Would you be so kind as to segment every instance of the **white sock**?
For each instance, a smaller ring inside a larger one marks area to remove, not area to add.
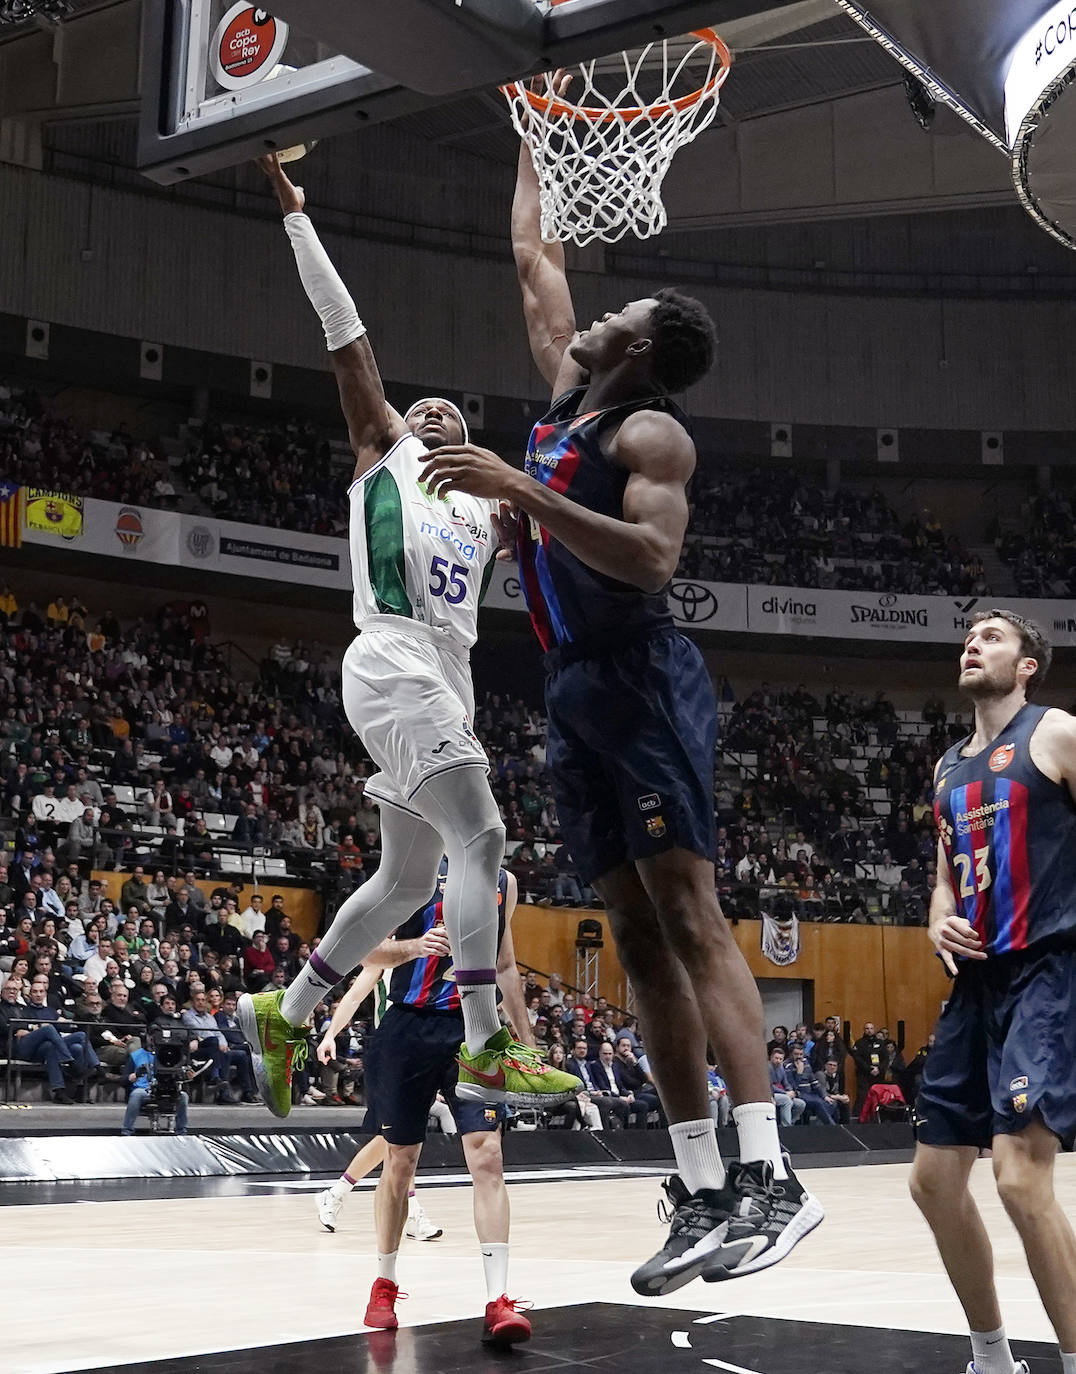
[[[1014,1374],[1015,1362],[1003,1326],[996,1330],[987,1332],[971,1332],[970,1337],[973,1355],[973,1363],[976,1374]]]
[[[408,1215],[413,1217],[420,1209],[420,1204],[417,1202],[414,1188],[408,1192]]]
[[[329,1191],[337,1200],[342,1200],[349,1196],[354,1186],[355,1181],[345,1172],[337,1181],[333,1183]]]
[[[464,984],[457,979],[465,1029],[465,1040],[468,1052],[472,1057],[484,1051],[486,1042],[500,1027],[496,998],[496,983]]]
[[[492,1243],[480,1242],[487,1292],[487,1302],[492,1302],[507,1292],[507,1282],[509,1255],[509,1243]]]
[[[670,1133],[679,1173],[688,1191],[693,1194],[702,1188],[720,1189],[725,1181],[725,1170],[719,1154],[713,1119],[708,1118],[671,1124]]]
[[[738,1105],[733,1110],[733,1117],[737,1127],[739,1146],[739,1157],[741,1162],[748,1163],[763,1160],[773,1163],[775,1180],[788,1178],[777,1128],[776,1109],[774,1103],[770,1101]]]
[[[377,1253],[378,1277],[396,1284],[396,1267],[398,1251],[388,1254]]]
[[[1076,1352],[1072,1353],[1067,1353],[1061,1352],[1060,1356],[1062,1364],[1062,1374],[1076,1374]]]

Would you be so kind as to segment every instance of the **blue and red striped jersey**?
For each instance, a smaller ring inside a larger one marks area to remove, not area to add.
[[[460,1003],[451,956],[418,958],[392,969],[389,985],[389,1001],[394,1004],[405,1003],[430,1010],[459,1011]],[[443,924],[443,896],[447,873],[447,860],[442,859],[436,891],[427,905],[416,912],[396,930],[396,939],[417,939],[438,924]],[[498,951],[504,933],[506,918],[507,873],[501,868],[498,881],[498,926],[497,945]]]
[[[1076,933],[1076,803],[1066,786],[1048,779],[1032,762],[1029,745],[1033,733],[1048,708],[1025,704],[997,737],[975,756],[963,756],[971,736],[947,750],[938,769],[934,810],[958,911],[973,925],[988,955],[1024,950],[1044,941]]]
[[[600,573],[585,564],[526,515],[520,520],[517,547],[522,588],[537,637],[546,652],[558,644],[576,643],[673,625],[666,590],[651,594]],[[643,398],[620,406],[576,414],[587,388],[581,386],[556,398],[549,412],[532,430],[523,467],[529,476],[592,511],[623,520],[623,499],[629,473],[603,454],[601,433],[639,409],[665,410],[686,425],[682,412],[666,397]]]

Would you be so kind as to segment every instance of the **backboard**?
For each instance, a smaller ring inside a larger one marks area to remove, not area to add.
[[[272,11],[230,0],[156,0],[144,9],[142,61],[144,91],[139,140],[139,167],[148,177],[164,185],[246,161],[260,154],[389,119],[555,66],[758,13],[794,7],[799,0],[589,0],[572,0],[554,7],[540,0],[276,0]]]

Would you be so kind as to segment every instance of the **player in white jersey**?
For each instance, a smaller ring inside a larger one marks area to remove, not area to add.
[[[457,1095],[481,1101],[547,1104],[566,1099],[578,1082],[548,1067],[501,1026],[496,1004],[497,884],[506,835],[487,780],[488,760],[470,725],[474,704],[467,652],[475,641],[479,599],[496,551],[492,503],[475,497],[434,497],[418,478],[433,449],[467,440],[466,424],[457,408],[441,398],[423,399],[402,416],[387,402],[373,353],[355,305],[304,211],[305,198],[273,156],[258,160],[275,190],[304,288],[322,323],[356,462],[350,497],[350,542],[358,633],[343,660],[343,702],[347,718],[380,769],[366,785],[381,807],[382,862],[375,876],[345,900],[315,953],[286,990],[243,996],[237,1008],[263,1098],[273,1113],[284,1118],[290,1112],[292,1071],[307,1055],[306,1024],[318,1001],[430,897],[443,852],[450,864],[443,909],[465,1024]]]

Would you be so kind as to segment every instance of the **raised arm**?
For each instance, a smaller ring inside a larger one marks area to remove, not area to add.
[[[284,222],[304,288],[321,320],[356,461],[355,478],[362,477],[407,430],[401,416],[387,403],[377,365],[363,324],[352,299],[320,241],[308,216],[304,212],[305,196],[301,188],[294,186],[274,154],[258,159],[258,165],[271,182],[284,216]]]
[[[536,521],[591,569],[647,592],[657,592],[671,579],[678,561],[689,514],[685,487],[695,468],[695,447],[682,425],[664,412],[639,411],[625,419],[610,448],[617,462],[629,472],[623,503],[623,518],[599,514],[504,463],[496,454],[473,445],[447,446],[431,455],[421,479],[442,495],[456,489],[489,499],[503,499]]]
[[[377,946],[366,959],[352,985],[336,1005],[330,1022],[323,1033],[318,1049],[318,1059],[325,1064],[332,1056],[332,1045],[337,1035],[350,1024],[359,1007],[376,986],[385,969],[395,967],[421,957],[443,957],[450,952],[444,928],[436,928],[415,939],[401,940],[387,939]]]
[[[566,275],[563,245],[559,242],[549,244],[542,241],[540,229],[539,186],[527,145],[521,142],[511,220],[512,243],[531,353],[537,367],[556,395],[580,383],[585,377],[582,369],[565,353],[576,332],[574,310]]]
[[[514,875],[508,874],[504,933],[499,947],[496,974],[498,987],[502,994],[503,1009],[514,1031],[516,1039],[533,1048],[535,1044],[533,1032],[526,1010],[517,965],[511,929],[511,922],[518,899],[518,885]]]
[[[943,840],[939,837],[937,848],[935,885],[930,898],[928,918],[928,935],[949,972],[955,977],[958,969],[953,955],[978,960],[986,959],[987,955],[982,950],[982,943],[974,928],[959,911],[949,876],[949,863]],[[935,768],[935,787],[940,765]]]

